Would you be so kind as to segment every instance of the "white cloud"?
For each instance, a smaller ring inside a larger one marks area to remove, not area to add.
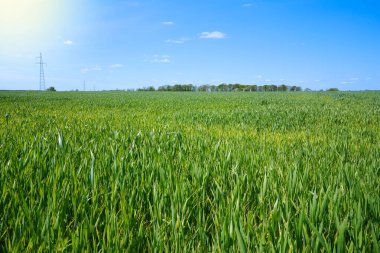
[[[86,67],[81,69],[82,74],[83,73],[87,73],[93,71],[102,71],[102,67],[100,66],[95,66],[91,67]]]
[[[212,32],[203,32],[200,34],[200,38],[203,39],[222,39],[226,37],[226,34],[218,31],[214,31]]]
[[[172,21],[163,21],[165,22],[161,22],[161,24],[169,26],[174,25],[174,22]]]
[[[121,68],[124,66],[121,64],[113,64],[108,67],[110,68]]]
[[[258,75],[255,77],[260,79],[264,77],[261,75]]]
[[[356,77],[351,77],[353,78],[348,78],[350,79],[342,81],[339,83],[344,84],[351,84],[355,83],[361,79]]]
[[[161,56],[155,60],[157,61],[155,62],[164,63],[169,63],[170,61],[170,57],[168,56]]]
[[[170,39],[166,40],[166,43],[177,44],[182,44],[186,42],[187,41],[189,40],[186,38],[179,38],[181,39],[176,39],[174,40]]]
[[[75,43],[71,40],[66,40],[63,42],[65,45],[69,45],[70,46],[74,44]]]
[[[171,57],[167,55],[162,55],[157,54],[153,55],[150,59],[145,60],[145,62],[156,63],[170,63],[171,61]]]
[[[247,8],[251,7],[254,5],[250,3],[246,3],[242,5],[242,7]]]

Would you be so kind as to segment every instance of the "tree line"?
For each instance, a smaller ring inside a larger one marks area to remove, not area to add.
[[[232,92],[236,91],[257,92],[264,92],[271,91],[269,92],[283,91],[281,92],[290,91],[302,91],[302,88],[298,86],[290,86],[282,84],[283,85],[256,85],[234,84],[229,84],[224,83],[217,85],[204,85],[198,86],[190,84],[180,84],[159,86],[157,89],[152,86],[136,89],[139,91],[182,91],[193,92],[197,91],[206,92]]]

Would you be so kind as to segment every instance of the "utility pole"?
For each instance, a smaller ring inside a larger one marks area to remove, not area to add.
[[[43,62],[42,53],[40,53],[40,56],[36,58],[39,59],[39,62],[35,63],[40,65],[40,84],[39,88],[40,90],[44,90],[46,89],[45,85],[44,68],[44,64],[47,64]]]
[[[86,91],[86,81],[84,79],[83,86],[83,90]]]

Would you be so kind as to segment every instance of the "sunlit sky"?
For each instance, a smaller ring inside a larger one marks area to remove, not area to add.
[[[58,90],[98,90],[125,89],[181,83],[191,83],[197,85],[226,83],[294,85],[317,90],[335,87],[344,90],[380,89],[380,1],[375,0],[166,0],[25,0],[0,0],[0,89],[39,90],[39,66],[36,58],[41,52],[46,63],[45,70],[46,87],[53,86]]]

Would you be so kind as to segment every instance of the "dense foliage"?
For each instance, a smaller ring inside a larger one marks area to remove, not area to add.
[[[319,252],[379,252],[380,218],[380,92],[222,93],[112,92],[2,92],[0,94],[0,107],[2,112],[0,134],[0,252],[74,251],[79,252],[115,251],[222,252],[245,251],[282,252],[292,251]]]
[[[47,91],[51,91],[55,92],[56,91],[55,87],[52,86],[48,88]]]
[[[204,85],[198,86],[190,84],[180,84],[159,86],[157,91],[176,91],[184,92],[182,91],[191,92],[197,91],[206,92],[234,92],[238,91],[253,92],[269,92],[267,91],[273,92],[282,91],[280,92],[289,91],[302,91],[302,88],[298,86],[288,86],[283,84],[281,85],[257,85],[235,84],[229,84],[224,83],[217,85]],[[152,86],[141,88],[137,91],[156,91],[156,89]]]

